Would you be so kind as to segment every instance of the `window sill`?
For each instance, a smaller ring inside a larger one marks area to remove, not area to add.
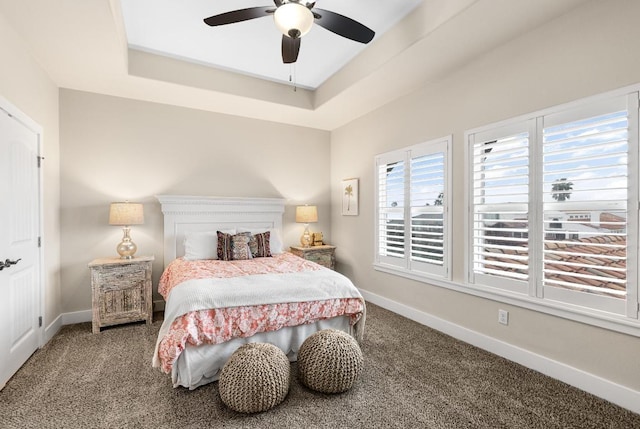
[[[634,336],[640,338],[640,321],[611,313],[608,313],[568,304],[545,300],[486,286],[480,286],[462,283],[442,278],[438,278],[424,274],[412,272],[399,267],[385,264],[373,263],[373,269],[379,271],[435,286],[440,287],[494,301],[508,304],[550,315]]]

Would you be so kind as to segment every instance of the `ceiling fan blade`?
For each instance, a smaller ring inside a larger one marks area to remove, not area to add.
[[[299,38],[293,38],[283,35],[282,38],[282,55],[283,63],[288,64],[296,62],[299,54],[301,39]]]
[[[242,9],[215,15],[204,19],[205,23],[211,26],[216,26],[234,23],[262,17],[272,14],[275,10],[271,7],[255,7],[251,8]]]
[[[332,32],[346,38],[365,44],[370,42],[375,35],[374,31],[362,24],[352,19],[331,11],[315,8],[314,11],[317,12],[315,22],[319,25]]]

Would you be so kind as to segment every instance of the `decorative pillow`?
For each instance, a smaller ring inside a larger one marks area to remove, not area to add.
[[[251,233],[240,233],[234,235],[231,237],[232,259],[235,260],[243,260],[252,259],[252,254],[249,245],[251,238]]]
[[[265,232],[252,235],[250,240],[249,245],[251,252],[252,258],[261,257],[270,257],[272,256],[270,248],[270,230]]]
[[[240,227],[236,229],[239,232],[249,232],[253,235],[266,232],[270,232],[270,252],[272,255],[279,254],[284,252],[283,247],[283,242],[279,230],[271,228],[250,228]]]
[[[220,231],[217,231],[217,258],[220,260],[227,261],[232,260],[231,243],[231,239],[232,235],[230,234],[224,233]]]
[[[246,232],[233,235],[217,231],[217,237],[218,241],[217,250],[217,258],[224,261],[236,260],[251,259],[251,252],[248,244],[251,236],[251,234]]]
[[[217,259],[217,233],[210,231],[208,232],[186,232],[185,237],[183,242],[185,250],[184,260],[200,260],[209,259],[213,260]],[[222,232],[230,234],[235,234],[235,229],[230,230],[223,230]]]

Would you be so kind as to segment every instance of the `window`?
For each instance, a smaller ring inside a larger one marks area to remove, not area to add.
[[[397,273],[406,274],[448,277],[449,247],[448,173],[448,162],[451,138],[449,137],[376,156],[376,257],[375,264],[376,268]]]
[[[488,281],[504,288],[524,292],[529,278],[529,206],[529,134],[526,123],[495,129],[470,136],[473,148],[473,203],[474,207],[473,234],[473,273],[480,282]]]
[[[539,301],[569,307],[600,311],[638,319],[638,284],[636,272],[626,267],[638,265],[638,93],[632,93],[576,104],[569,108],[554,110],[499,126],[492,126],[467,133],[469,170],[469,260],[468,281],[473,285],[522,294]]]

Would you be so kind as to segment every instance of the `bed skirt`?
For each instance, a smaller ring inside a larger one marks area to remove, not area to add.
[[[297,353],[304,340],[317,331],[325,329],[337,329],[355,336],[354,327],[349,324],[349,316],[341,316],[330,319],[319,321],[315,323],[285,328],[272,332],[259,333],[247,338],[237,338],[221,344],[211,345],[187,346],[174,364],[171,372],[173,387],[183,386],[192,389],[218,380],[220,371],[233,352],[243,344],[254,342],[263,342],[275,345],[285,352],[291,362],[297,361]]]

